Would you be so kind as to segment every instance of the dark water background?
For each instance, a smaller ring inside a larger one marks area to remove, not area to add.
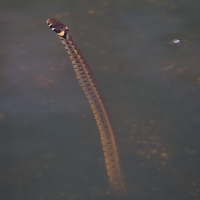
[[[131,199],[190,200],[200,200],[200,106],[199,102],[200,98],[200,5],[198,0],[160,0],[139,1],[127,0],[122,1],[114,0],[97,1],[91,0],[83,1],[79,0],[53,1],[9,1],[1,1],[0,14],[0,154],[0,200],[63,200],[114,199],[108,193],[108,181],[105,169],[99,134],[89,105],[76,79],[69,59],[59,39],[47,26],[45,22],[50,17],[55,18],[67,25],[74,39],[91,66],[110,109],[117,132],[118,148],[126,186]],[[172,39],[179,39],[180,43],[174,44]]]

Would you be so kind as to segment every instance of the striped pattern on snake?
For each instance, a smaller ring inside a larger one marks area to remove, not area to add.
[[[107,174],[108,174],[110,185],[113,192],[119,194],[126,194],[119,163],[119,159],[116,144],[115,137],[113,129],[111,125],[109,114],[104,100],[101,92],[94,76],[91,69],[70,35],[69,30],[65,25],[54,19],[48,19],[47,22],[48,26],[58,35],[65,47],[73,65],[74,70],[78,80],[85,94],[88,99],[92,109],[100,134],[101,140],[104,156]]]

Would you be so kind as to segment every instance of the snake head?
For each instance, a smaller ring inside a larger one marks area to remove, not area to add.
[[[68,31],[70,30],[65,26],[65,25],[54,19],[50,18],[49,18],[46,23],[47,23],[49,27],[61,37],[66,38],[67,32]]]

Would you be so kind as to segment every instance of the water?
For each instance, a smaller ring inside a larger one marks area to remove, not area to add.
[[[1,128],[0,155],[2,161],[0,165],[1,175],[0,183],[1,189],[0,195],[1,199],[10,200],[32,199],[36,200],[71,199],[113,199],[107,194],[108,184],[99,135],[90,107],[76,79],[68,57],[60,41],[45,23],[48,17],[56,18],[67,25],[74,39],[91,66],[107,102],[117,131],[117,138],[123,172],[130,199],[189,199],[196,200],[200,198],[199,123],[200,119],[199,94],[200,75],[199,66],[200,43],[199,14],[199,2],[194,0],[176,1],[86,1],[46,1],[22,2],[8,1],[1,3],[0,22],[1,27],[0,74],[0,124]],[[180,43],[173,42],[179,39]]]

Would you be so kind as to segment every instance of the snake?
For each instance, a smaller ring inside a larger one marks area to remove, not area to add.
[[[110,119],[110,115],[106,104],[101,91],[99,87],[92,71],[86,60],[83,56],[73,39],[69,32],[69,29],[63,24],[55,19],[49,18],[46,23],[59,37],[65,48],[68,54],[71,61],[77,78],[88,100],[95,118],[100,134],[101,141],[105,163],[105,165],[110,185],[111,191],[117,194],[126,194],[126,191],[121,170],[119,161],[119,157],[116,142],[116,138],[112,124]]]

